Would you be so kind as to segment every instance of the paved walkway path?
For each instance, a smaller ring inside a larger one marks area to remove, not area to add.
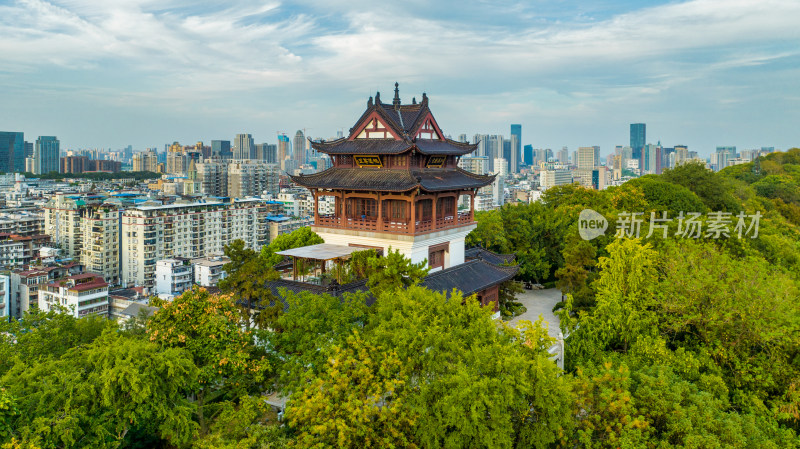
[[[548,333],[552,338],[557,338],[560,331],[559,325],[560,321],[553,313],[552,309],[561,299],[561,292],[554,288],[549,289],[537,290],[525,290],[517,296],[518,301],[522,303],[527,309],[526,312],[510,320],[510,324],[514,325],[521,320],[527,320],[534,322],[538,319],[540,315],[545,319],[543,325],[548,326]]]

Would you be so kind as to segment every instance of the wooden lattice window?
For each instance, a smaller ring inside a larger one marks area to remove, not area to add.
[[[394,221],[405,221],[407,218],[407,202],[398,200],[385,200],[383,206],[383,218],[387,220]]]
[[[407,156],[405,155],[392,155],[388,156],[388,167],[405,167],[406,165],[407,160]]]
[[[347,201],[347,216],[353,218],[366,218],[377,219],[377,201],[373,199],[363,198],[349,198]]]
[[[427,221],[432,219],[432,199],[421,200],[421,201],[417,202],[417,219],[423,221]]]
[[[353,159],[352,155],[338,155],[337,158],[338,166],[352,166],[353,164]]]
[[[437,214],[439,218],[453,216],[455,212],[455,198],[451,197],[443,197],[445,198],[440,198],[437,207]]]
[[[429,267],[431,268],[444,267],[444,258],[445,250],[439,250],[435,251],[429,251]]]

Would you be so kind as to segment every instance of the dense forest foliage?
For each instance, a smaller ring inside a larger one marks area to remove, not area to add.
[[[357,447],[616,448],[800,448],[800,239],[798,233],[800,150],[795,149],[714,173],[692,164],[602,191],[564,185],[547,191],[540,202],[478,214],[478,227],[467,240],[497,252],[517,254],[521,279],[553,283],[569,295],[557,306],[567,350],[565,371],[559,370],[546,353],[551,341],[540,323],[524,323],[519,329],[491,319],[492,311],[457,293],[448,296],[415,286],[426,272],[393,252],[384,257],[363,253],[347,267],[347,276],[366,277],[377,300],[368,308],[366,293],[341,298],[283,291],[286,308],[262,285],[277,275],[270,269],[279,260],[276,251],[320,241],[309,229],[281,238],[258,254],[236,244],[227,249],[232,275],[216,296],[199,287],[161,306],[154,315],[119,324],[93,318],[75,319],[63,314],[34,312],[20,321],[0,324],[0,448],[120,447],[207,448]],[[591,207],[610,222],[605,235],[586,241],[578,235],[580,212]],[[633,213],[643,213],[640,238],[616,238],[615,233]],[[285,414],[279,417],[263,398],[288,398]],[[683,218],[697,212],[702,233],[688,233]],[[728,236],[710,232],[722,216],[730,219]],[[667,213],[661,228],[650,234],[650,221]],[[274,305],[251,315],[248,304]],[[737,233],[738,216],[748,225]]]

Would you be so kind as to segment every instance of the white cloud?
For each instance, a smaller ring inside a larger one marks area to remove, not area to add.
[[[800,45],[800,3],[795,0],[694,0],[611,14],[607,20],[594,20],[576,10],[570,20],[548,18],[525,2],[435,5],[422,1],[380,4],[361,0],[312,2],[301,6],[248,0],[198,3],[186,0],[51,0],[20,0],[0,6],[0,49],[4,62],[0,70],[4,86],[19,90],[61,89],[71,96],[120,110],[154,108],[180,115],[196,111],[203,102],[235,105],[234,115],[278,118],[303,115],[293,111],[265,112],[264,107],[291,96],[314,109],[366,95],[399,79],[451,104],[449,113],[471,126],[500,124],[515,116],[562,118],[587,117],[629,107],[671,109],[667,102],[681,92],[709,96],[702,101],[733,105],[743,102],[730,95],[748,79],[726,76],[723,85],[704,86],[740,69],[763,69],[798,56]],[[332,113],[313,111],[322,120],[331,120]],[[321,91],[332,99],[311,99]],[[797,98],[796,88],[783,97]],[[454,11],[444,18],[440,11]],[[213,116],[214,107],[203,111]],[[480,113],[466,113],[476,107]]]

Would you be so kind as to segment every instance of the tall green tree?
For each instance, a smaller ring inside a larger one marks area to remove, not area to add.
[[[181,348],[189,353],[198,369],[196,391],[197,418],[202,434],[208,431],[208,420],[216,416],[226,400],[234,399],[252,390],[261,391],[261,385],[269,371],[269,363],[264,355],[259,355],[254,346],[252,332],[242,329],[240,312],[229,295],[212,295],[205,288],[195,287],[169,302],[159,303],[160,308],[148,321],[149,340],[167,348]]]
[[[262,247],[261,252],[261,257],[269,266],[273,266],[283,260],[283,257],[274,253],[289,249],[317,244],[324,243],[324,240],[318,235],[312,231],[310,227],[302,227],[290,233],[281,235],[272,240],[268,246]]]
[[[131,443],[142,435],[150,435],[177,445],[187,444],[196,433],[197,427],[191,418],[195,407],[185,398],[191,390],[197,375],[197,369],[187,353],[178,349],[161,349],[156,345],[142,340],[128,338],[110,329],[90,344],[70,349],[59,358],[29,363],[18,363],[0,379],[12,395],[18,398],[19,415],[14,418],[15,433],[21,441],[45,448],[73,447],[78,448],[117,448]]]
[[[405,288],[417,284],[427,276],[428,270],[426,260],[415,264],[409,259],[403,256],[398,250],[394,250],[390,248],[387,254],[382,257],[375,257],[368,260],[369,268],[369,276],[367,285],[372,293],[377,298],[384,292]]]
[[[225,255],[231,260],[222,268],[227,274],[226,278],[221,280],[218,285],[222,292],[230,294],[239,308],[244,318],[245,327],[248,331],[253,323],[257,328],[265,328],[269,326],[283,309],[283,304],[277,301],[268,285],[270,281],[279,279],[279,274],[268,264],[264,262],[254,250],[245,247],[243,240],[236,240],[224,248]]]

